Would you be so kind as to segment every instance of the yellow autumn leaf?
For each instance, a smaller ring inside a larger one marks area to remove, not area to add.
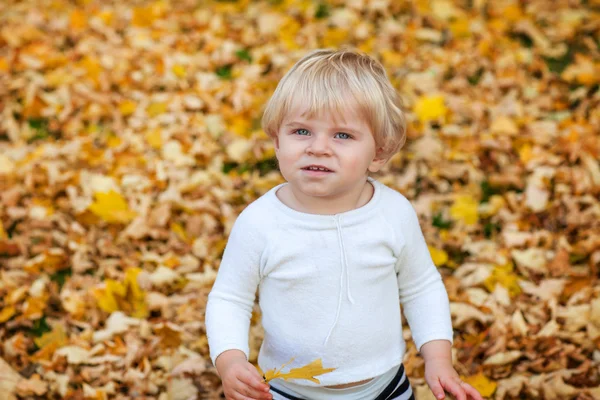
[[[450,30],[454,37],[461,38],[471,37],[470,23],[468,18],[459,18],[450,23]]]
[[[472,386],[484,397],[491,397],[495,391],[497,387],[497,383],[489,379],[481,372],[475,375],[468,377],[463,377],[464,381]]]
[[[148,106],[146,110],[149,116],[154,117],[161,114],[165,113],[167,110],[167,104],[162,102],[157,102],[159,103],[153,103]]]
[[[0,323],[3,323],[7,321],[15,315],[16,311],[14,307],[15,306],[10,305],[8,306],[3,308],[0,312]]]
[[[237,117],[233,118],[230,124],[229,129],[237,135],[245,137],[249,137],[251,132],[251,121],[247,118]]]
[[[325,33],[322,39],[323,47],[329,48],[333,48],[338,47],[348,40],[349,33],[346,29],[336,28],[329,28]]]
[[[302,367],[292,369],[286,373],[282,372],[283,368],[292,363],[294,359],[293,357],[290,361],[278,369],[274,368],[263,373],[259,368],[259,371],[264,378],[265,382],[269,382],[270,380],[278,378],[286,380],[293,379],[305,379],[318,384],[321,382],[314,377],[317,376],[322,375],[335,370],[337,368],[323,368],[321,358],[317,359],[310,363]]]
[[[46,332],[41,336],[37,338],[34,338],[34,342],[40,349],[52,343],[56,343],[60,347],[66,344],[68,338],[66,333],[62,324],[58,323],[53,328],[50,332]]]
[[[155,129],[147,131],[146,132],[144,136],[146,140],[146,141],[151,147],[155,149],[159,149],[162,148],[163,144],[161,133],[162,132],[158,129]]]
[[[429,251],[433,261],[435,265],[439,267],[443,265],[447,262],[449,257],[448,256],[447,252],[442,249],[438,249],[434,247],[430,246],[428,246]]]
[[[172,68],[172,70],[173,74],[180,78],[182,78],[186,76],[186,71],[184,66],[180,65],[174,65]]]
[[[112,25],[112,24],[114,17],[114,13],[111,11],[107,10],[103,10],[98,14],[98,18],[106,25],[108,26]]]
[[[414,107],[414,111],[419,120],[423,122],[434,120],[445,117],[448,111],[445,105],[444,101],[444,97],[441,95],[435,95],[431,96],[421,96],[417,101]]]
[[[96,200],[87,208],[93,213],[104,220],[109,223],[128,223],[137,215],[135,212],[130,210],[128,205],[122,196],[118,193],[112,190],[108,192],[96,192],[94,195]]]
[[[166,2],[162,1],[158,1],[148,5],[134,8],[132,18],[132,24],[137,27],[148,27],[152,25],[154,21],[162,16],[166,12],[167,6]]]
[[[76,31],[85,29],[87,26],[87,18],[85,12],[81,10],[74,10],[70,15],[69,26],[70,24],[70,29]]]
[[[121,282],[110,279],[105,279],[105,287],[102,289],[96,289],[93,293],[99,307],[103,310],[110,313],[120,310],[127,312],[133,317],[140,318],[145,318],[148,314],[148,310],[145,298],[145,292],[139,286],[137,282],[137,276],[142,270],[138,268],[129,268],[126,272],[125,277],[123,282]]]
[[[521,288],[518,282],[519,278],[514,272],[514,267],[510,260],[507,264],[495,266],[490,275],[483,283],[487,290],[491,292],[495,289],[497,283],[499,284],[508,290],[510,296],[513,297],[521,293]]]
[[[119,104],[119,110],[123,116],[127,116],[132,114],[135,112],[137,105],[134,101],[130,100],[125,100]]]
[[[189,237],[188,237],[184,227],[181,224],[173,222],[175,223],[171,223],[170,227],[171,229],[182,241],[187,242],[189,241]]]
[[[527,163],[533,158],[533,154],[532,147],[529,143],[525,143],[520,147],[517,150],[520,160],[525,164]]]
[[[3,72],[8,72],[9,69],[9,65],[6,59],[2,57],[0,57],[0,71]]]
[[[4,240],[8,238],[8,236],[3,226],[3,224],[1,220],[0,222],[0,240]]]
[[[94,57],[86,56],[79,62],[79,66],[87,72],[87,76],[93,80],[93,81],[97,81],[101,72],[102,72],[102,68],[98,60]]]
[[[478,203],[471,196],[467,195],[459,195],[455,200],[453,204],[450,209],[450,214],[453,219],[463,221],[465,224],[470,225],[477,223],[479,217],[478,214]]]
[[[386,67],[400,67],[405,61],[404,56],[398,52],[394,51],[390,49],[385,49],[381,51],[381,55],[383,62]]]

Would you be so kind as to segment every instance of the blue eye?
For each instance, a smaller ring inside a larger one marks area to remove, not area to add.
[[[336,138],[339,134],[341,137],[339,138],[346,139],[350,139],[352,136],[346,133],[342,132],[338,132],[337,134],[336,132]]]
[[[295,133],[301,135],[305,135],[309,134],[308,130],[301,128],[296,130],[295,129]]]

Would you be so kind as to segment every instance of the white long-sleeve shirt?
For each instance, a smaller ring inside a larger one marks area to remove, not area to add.
[[[320,386],[343,384],[371,378],[382,374],[402,362],[406,345],[402,335],[400,303],[405,314],[418,350],[427,341],[442,339],[452,341],[453,337],[447,292],[429,253],[414,208],[404,196],[370,177],[375,192],[368,203],[357,209],[333,215],[321,215],[299,212],[285,205],[274,193],[286,183],[276,186],[245,208],[234,223],[206,309],[206,327],[212,363],[225,350],[238,349],[249,355],[248,335],[251,315],[257,287],[265,336],[257,361],[263,370],[280,367],[294,356],[294,361],[288,368],[302,366],[320,357],[325,368],[337,368],[332,372],[319,376]],[[298,384],[318,386],[308,380],[298,380]]]

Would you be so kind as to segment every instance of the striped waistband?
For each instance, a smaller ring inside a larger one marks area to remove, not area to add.
[[[388,400],[404,398],[408,400],[414,400],[414,396],[408,379],[405,375],[405,370],[403,365],[401,364],[398,369],[398,370],[390,382],[374,400]],[[271,391],[288,400],[311,400],[304,398],[298,397],[288,393],[281,389],[271,385]]]

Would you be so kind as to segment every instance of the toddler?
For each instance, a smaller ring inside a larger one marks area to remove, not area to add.
[[[311,400],[360,399],[414,399],[402,362],[406,346],[402,336],[401,303],[415,343],[425,360],[425,379],[437,399],[444,399],[446,390],[460,400],[483,399],[475,389],[460,379],[452,364],[451,347],[453,337],[447,292],[431,258],[412,205],[403,195],[370,177],[404,144],[406,125],[401,99],[389,81],[381,64],[367,55],[348,50],[316,50],[301,58],[282,79],[266,106],[262,122],[265,132],[273,139],[280,170],[286,182],[275,187],[244,209],[233,226],[206,309],[206,325],[211,358],[221,378],[226,398],[234,400],[261,399],[307,399]],[[336,368],[331,372],[318,376],[319,385],[307,380],[287,381],[275,378],[268,385],[249,361],[248,331],[257,288],[265,333],[257,362],[263,371],[280,367],[294,357],[289,369],[302,366],[320,358],[324,368]]]

